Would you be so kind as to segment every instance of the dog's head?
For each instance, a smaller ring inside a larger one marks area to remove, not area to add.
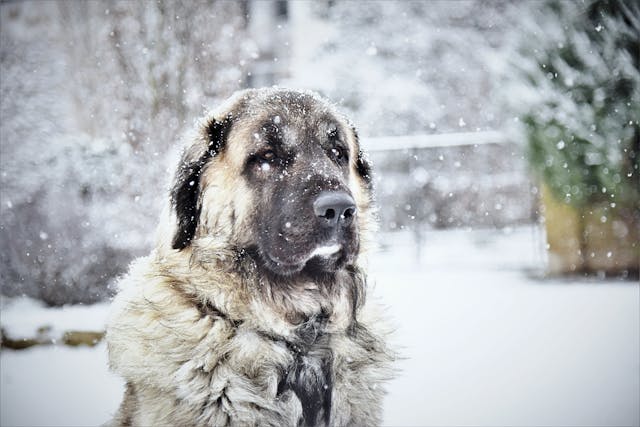
[[[173,232],[172,249],[180,251],[187,250],[199,240],[213,239],[253,255],[260,265],[277,275],[290,276],[301,272],[314,273],[329,273],[355,262],[360,250],[361,235],[370,220],[371,170],[360,149],[355,128],[328,103],[313,93],[276,89],[260,89],[241,92],[227,102],[221,110],[204,121],[198,135],[186,149],[176,173],[171,195],[176,225]]]

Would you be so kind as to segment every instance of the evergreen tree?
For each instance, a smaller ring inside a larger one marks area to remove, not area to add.
[[[550,255],[550,272],[617,272],[623,275],[637,274],[638,268],[640,225],[640,184],[638,179],[640,158],[640,3],[620,0],[552,1],[544,3],[538,15],[519,42],[519,55],[514,56],[515,84],[509,87],[508,95],[524,126],[531,165],[543,180],[547,237]]]
[[[516,67],[525,86],[513,100],[519,103],[520,116],[525,126],[531,163],[557,198],[579,209],[605,202],[612,208],[619,207],[637,210],[640,186],[638,180],[640,152],[640,3],[617,0],[574,2],[551,1],[545,4],[535,25],[523,38]]]

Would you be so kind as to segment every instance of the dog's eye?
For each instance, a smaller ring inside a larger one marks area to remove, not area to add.
[[[344,158],[345,156],[345,150],[340,147],[335,147],[331,149],[331,153],[334,158],[340,160]]]
[[[276,157],[276,155],[274,151],[272,150],[267,150],[265,151],[260,153],[258,156],[260,160],[269,162],[274,160]]]

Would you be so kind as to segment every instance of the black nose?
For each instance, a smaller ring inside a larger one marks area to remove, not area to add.
[[[313,203],[314,211],[317,217],[323,218],[329,225],[334,226],[338,224],[348,225],[352,220],[356,213],[356,207],[354,199],[347,193],[343,191],[335,192],[322,192]]]

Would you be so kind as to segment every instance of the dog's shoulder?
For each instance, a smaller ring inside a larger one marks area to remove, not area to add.
[[[175,385],[175,376],[186,360],[197,359],[199,348],[218,348],[223,345],[234,329],[236,323],[203,299],[191,294],[177,275],[173,275],[158,267],[158,259],[153,255],[137,260],[133,263],[129,273],[119,283],[120,290],[112,303],[106,334],[112,368],[129,381],[152,378],[161,387]],[[195,362],[210,366],[218,362],[214,360],[200,360]],[[216,354],[208,351],[208,355]]]
[[[128,390],[115,423],[126,424],[127,419],[136,424],[173,424],[190,420],[195,425],[226,425],[232,413],[234,422],[250,425],[295,425],[302,410],[299,402],[289,393],[278,397],[278,379],[285,368],[293,362],[293,358],[284,342],[267,337],[244,320],[235,318],[224,309],[224,297],[232,298],[224,289],[230,283],[204,283],[224,279],[224,274],[211,274],[200,282],[183,282],[179,271],[167,269],[167,260],[151,256],[136,260],[128,275],[120,281],[120,291],[114,300],[107,328],[107,341],[112,369],[126,380]],[[207,298],[218,294],[221,302],[220,308]],[[237,308],[239,302],[227,301],[227,306]],[[252,378],[255,384],[248,383],[248,378]]]

